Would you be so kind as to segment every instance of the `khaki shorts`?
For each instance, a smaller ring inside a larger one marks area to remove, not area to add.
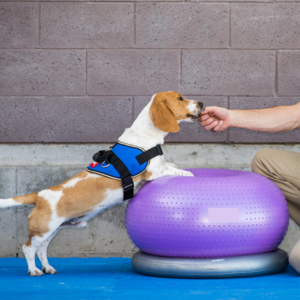
[[[291,218],[300,226],[300,153],[282,150],[268,149],[263,149],[258,152],[255,156],[252,162],[252,171],[256,173],[260,174],[268,178],[274,182],[281,190],[286,198],[289,209],[289,213]]]

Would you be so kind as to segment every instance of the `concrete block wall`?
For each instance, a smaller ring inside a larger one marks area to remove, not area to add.
[[[193,1],[171,0],[150,1],[114,0],[98,1],[76,0],[0,0],[0,199],[40,190],[63,181],[89,165],[93,153],[116,141],[125,128],[130,126],[138,114],[154,93],[167,90],[179,91],[188,98],[200,99],[206,106],[215,105],[230,108],[261,108],[279,105],[291,105],[300,101],[300,0],[289,1],[253,0],[246,1],[216,0]],[[205,132],[198,124],[182,124],[180,133],[168,135],[166,148],[167,158],[181,167],[217,167],[249,170],[250,162],[256,151],[264,147],[271,147],[299,151],[300,132],[296,130],[287,133],[267,134],[235,129],[220,133]],[[126,203],[112,208],[91,220],[87,229],[72,229],[62,230],[48,249],[51,256],[129,256],[137,250],[127,236],[124,224],[124,214]],[[21,245],[27,240],[26,225],[30,207],[24,208],[19,207],[0,210],[0,256],[22,256]],[[300,236],[300,229],[291,221],[288,233],[281,246],[288,251]]]
[[[201,99],[205,105],[218,105],[230,108],[266,107],[299,102],[300,92],[300,4],[298,0],[284,1],[257,0],[241,1],[216,0],[198,1],[125,1],[87,1],[83,0],[73,1],[64,0],[50,1],[14,1],[0,0],[0,143],[39,142],[69,143],[98,142],[114,142],[124,128],[130,125],[138,112],[154,93],[166,90],[176,90],[191,98]],[[201,142],[274,143],[299,142],[299,132],[283,134],[259,134],[233,129],[221,134],[207,134],[200,127],[189,125],[180,134],[169,136],[168,142]]]

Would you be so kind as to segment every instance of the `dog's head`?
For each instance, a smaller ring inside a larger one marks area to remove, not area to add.
[[[153,100],[149,112],[149,116],[152,121],[156,127],[163,131],[168,132],[177,132],[180,130],[179,123],[182,121],[188,122],[192,122],[198,120],[200,112],[203,107],[203,103],[193,100],[188,100],[184,98],[181,94],[177,92],[170,91],[168,92],[162,92],[157,94],[153,96]]]

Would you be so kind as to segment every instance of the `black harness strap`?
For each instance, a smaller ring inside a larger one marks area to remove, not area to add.
[[[137,156],[136,157],[136,158],[140,165],[141,165],[151,159],[159,155],[163,155],[163,152],[160,145],[159,144],[154,147],[144,152]]]
[[[132,176],[125,164],[124,164],[116,154],[111,151],[112,154],[108,157],[108,162],[110,162],[115,168],[120,175],[121,177],[123,189],[124,193],[123,200],[127,200],[133,198],[134,196],[134,184],[131,176]]]
[[[132,175],[126,166],[118,156],[111,150],[101,150],[93,155],[93,160],[99,163],[103,163],[105,162],[113,165],[121,177],[123,189],[124,193],[123,200],[127,200],[134,197],[134,183],[132,177]],[[140,165],[155,157],[159,155],[164,155],[160,145],[156,145],[156,146],[144,152],[136,157],[136,158]]]
[[[99,163],[101,163],[108,162],[108,163],[113,165],[121,177],[123,189],[124,193],[123,200],[127,200],[134,197],[134,184],[131,176],[132,176],[130,172],[126,166],[114,152],[110,150],[106,151],[102,150],[93,155],[93,160]]]

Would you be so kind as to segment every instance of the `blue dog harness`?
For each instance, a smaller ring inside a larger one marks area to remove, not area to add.
[[[136,177],[143,173],[147,169],[150,159],[163,154],[160,144],[146,151],[142,148],[118,142],[108,150],[102,150],[94,154],[93,159],[96,163],[92,163],[87,169],[87,171],[93,173],[105,176],[106,177],[122,181],[124,193],[123,200],[128,200],[134,196],[134,184],[132,178]]]

